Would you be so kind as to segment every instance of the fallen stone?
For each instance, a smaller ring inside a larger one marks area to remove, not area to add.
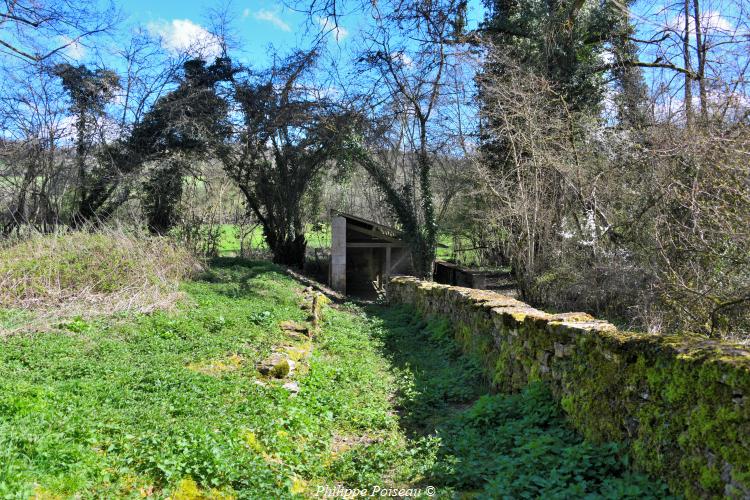
[[[296,341],[308,341],[310,337],[309,337],[308,333],[304,334],[297,332],[291,331],[287,331],[286,333],[289,338]]]
[[[286,357],[279,353],[275,353],[264,360],[256,364],[256,369],[262,374],[271,377],[280,379],[286,377],[289,373],[291,368],[289,362]]]
[[[299,386],[297,382],[288,382],[284,384],[281,387],[289,391],[292,395],[296,395],[299,391],[300,390]]]
[[[281,329],[287,332],[292,332],[308,334],[308,326],[294,321],[282,321],[279,325]]]
[[[312,349],[312,345],[308,342],[297,346],[286,346],[284,349],[286,354],[290,360],[297,361],[301,361],[309,357],[311,353]]]

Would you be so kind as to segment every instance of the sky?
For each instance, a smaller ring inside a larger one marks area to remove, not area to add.
[[[127,70],[122,53],[140,29],[158,36],[164,49],[177,55],[188,52],[209,61],[220,54],[217,44],[212,42],[212,10],[231,1],[231,30],[238,44],[230,50],[230,56],[236,61],[252,69],[261,70],[269,66],[274,52],[282,57],[288,55],[295,49],[311,48],[311,41],[324,30],[327,34],[331,57],[335,57],[337,45],[341,50],[340,55],[343,62],[349,55],[347,44],[357,40],[358,31],[367,25],[369,13],[356,13],[339,18],[339,28],[322,30],[331,21],[324,19],[309,19],[306,13],[296,12],[284,6],[283,0],[94,0],[104,13],[112,1],[120,14],[119,20],[111,31],[76,41],[63,32],[57,35],[52,34],[39,40],[39,46],[28,45],[28,51],[45,53],[45,48],[65,47],[55,56],[54,63],[63,61],[75,65],[83,64],[90,68],[108,68],[124,76]],[[484,15],[481,0],[469,0],[469,28],[475,28]],[[9,71],[19,68],[24,69],[27,61],[0,51],[0,57]],[[145,63],[142,75],[157,74],[164,60],[162,56],[158,61],[152,60]],[[12,91],[18,80],[0,79],[0,86]],[[203,48],[197,53],[194,49],[195,42],[202,42]],[[5,31],[4,35],[14,42],[13,33]],[[10,134],[9,130],[2,129],[2,134]],[[26,74],[19,70],[19,77]]]
[[[268,48],[272,45],[283,53],[297,47],[304,47],[310,31],[310,22],[304,14],[286,8],[279,0],[233,0],[231,9],[234,14],[233,26],[241,44],[240,59],[242,63],[253,63],[261,65],[268,62]],[[167,48],[181,49],[198,39],[211,37],[206,31],[211,25],[210,9],[220,3],[195,0],[114,0],[125,17],[124,26],[145,26],[151,31],[161,35]],[[347,16],[340,20],[340,29],[331,35],[331,43],[345,44],[354,37],[363,21],[361,17]],[[469,10],[470,26],[475,25],[483,16],[484,11],[480,0],[470,0]],[[85,59],[86,47],[72,47],[67,54],[75,59]],[[320,26],[325,25],[326,19],[313,19]]]

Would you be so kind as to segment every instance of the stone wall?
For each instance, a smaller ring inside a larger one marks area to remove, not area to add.
[[[583,313],[549,314],[497,293],[425,282],[409,277],[395,277],[388,286],[389,302],[413,305],[423,315],[439,315],[451,319],[456,337],[465,350],[480,358],[489,381],[500,391],[517,391],[533,380],[542,380],[548,383],[574,426],[588,439],[596,441],[616,441],[628,443],[635,466],[656,477],[664,478],[675,493],[692,498],[712,496],[750,498],[750,351],[747,347],[690,336],[659,336],[620,331],[612,325]]]

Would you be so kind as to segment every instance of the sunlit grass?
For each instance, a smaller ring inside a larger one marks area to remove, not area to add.
[[[281,321],[305,322],[302,287],[269,263],[219,258],[203,275],[181,287],[189,298],[178,311],[113,318],[63,320],[53,331],[20,333],[0,339],[0,498],[271,498],[312,497],[324,486],[344,485],[351,488],[435,486],[441,499],[471,491],[481,498],[552,496],[662,497],[666,490],[641,475],[630,475],[617,445],[588,445],[565,424],[560,410],[546,391],[536,388],[519,395],[487,395],[477,362],[459,352],[447,320],[424,320],[410,308],[374,306],[365,311],[351,303],[325,308],[321,327],[312,340],[294,338],[279,327]],[[276,349],[297,345],[311,351],[310,358],[298,358],[296,397],[281,386],[284,381],[261,377],[254,365]],[[24,318],[8,311],[0,320],[17,323]],[[575,472],[585,470],[585,481]]]
[[[221,255],[236,254],[241,250],[239,228],[231,224],[222,224],[220,230],[220,236],[218,248]],[[315,249],[320,248],[330,248],[331,240],[330,225],[308,225],[306,232],[306,236],[309,248]],[[244,246],[246,249],[259,250],[268,250],[261,226],[255,226],[244,238]]]

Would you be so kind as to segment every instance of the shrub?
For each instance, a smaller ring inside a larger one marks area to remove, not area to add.
[[[176,247],[165,238],[143,238],[113,230],[94,233],[78,232],[50,235],[40,235],[0,248],[0,308],[19,309],[55,309],[70,313],[137,311],[146,312],[172,304],[176,297],[178,282],[198,267],[197,261],[187,252]]]

